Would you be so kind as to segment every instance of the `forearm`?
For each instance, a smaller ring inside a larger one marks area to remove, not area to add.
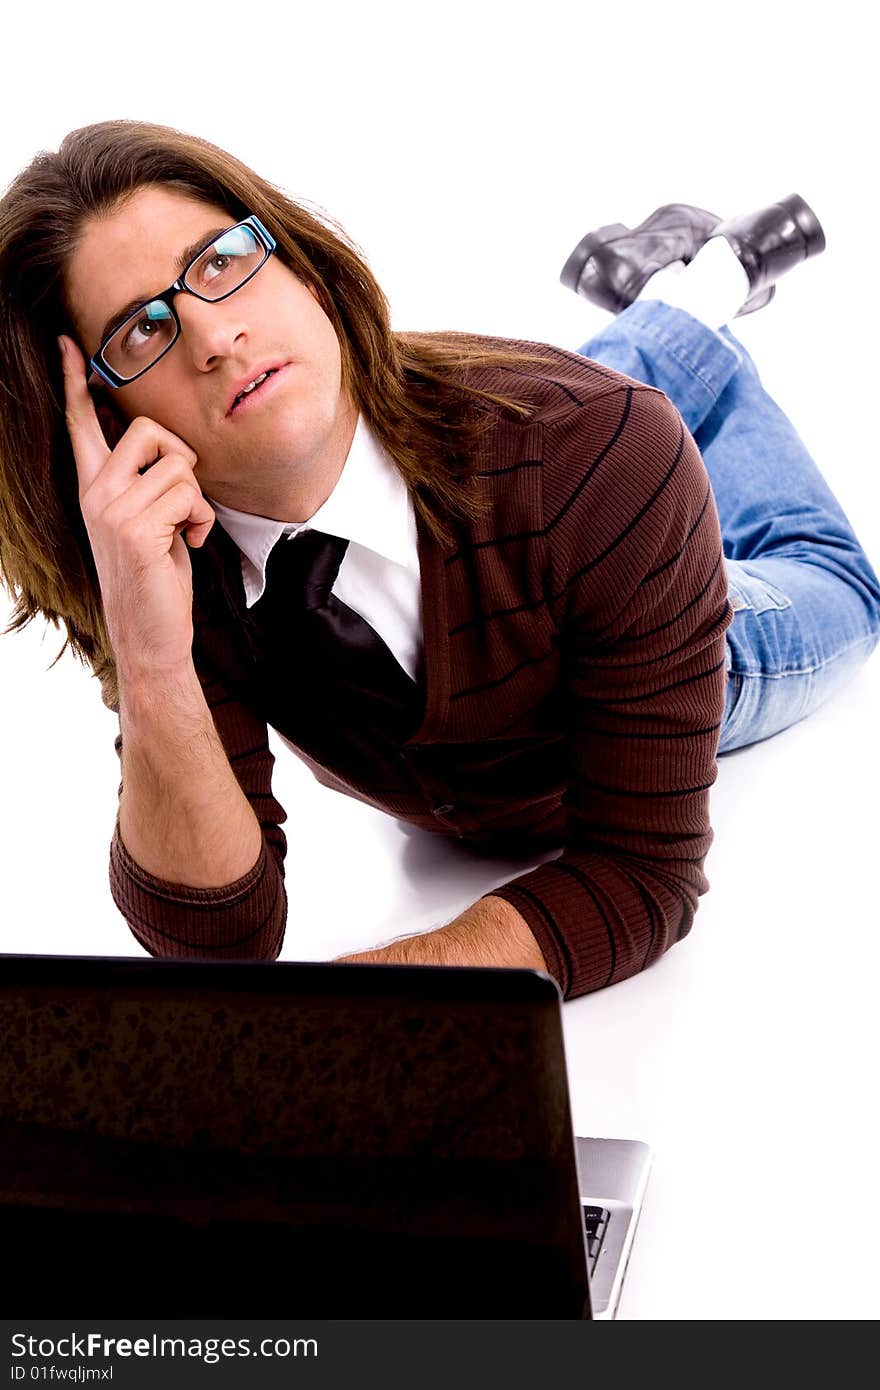
[[[396,941],[379,948],[342,957],[342,961],[353,963],[387,963],[524,968],[546,971],[544,958],[530,929],[520,914],[503,899],[489,896],[479,900],[446,926],[430,932]]]
[[[119,812],[119,833],[129,855],[146,872],[168,882],[199,888],[219,887],[237,881],[255,865],[262,847],[261,828],[232,770],[192,663],[172,676],[152,677],[129,675],[120,667],[120,725],[122,736],[122,789]]]

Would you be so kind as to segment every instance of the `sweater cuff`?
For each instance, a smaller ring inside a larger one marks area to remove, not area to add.
[[[557,983],[564,999],[567,995],[571,977],[570,963],[563,951],[559,936],[550,923],[548,916],[539,899],[527,889],[521,886],[525,880],[521,879],[493,889],[484,896],[504,899],[523,917],[535,938],[545,960],[547,971]]]
[[[110,885],[113,899],[139,942],[151,955],[178,958],[241,959],[277,959],[283,941],[286,918],[286,897],[281,869],[263,841],[259,858],[250,870],[233,883],[213,888],[201,888],[172,883],[153,876],[136,863],[124,846],[117,822],[110,848]]]
[[[492,891],[492,896],[504,898],[520,913],[532,931],[547,961],[548,972],[555,978],[566,1000],[603,988],[642,971],[678,940],[691,923],[695,908],[646,865],[617,862],[609,856],[588,853],[564,855]]]

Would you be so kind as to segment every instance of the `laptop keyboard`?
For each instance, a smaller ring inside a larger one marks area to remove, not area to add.
[[[590,1274],[593,1273],[600,1252],[607,1228],[610,1213],[604,1208],[590,1205],[583,1205],[583,1209]]]

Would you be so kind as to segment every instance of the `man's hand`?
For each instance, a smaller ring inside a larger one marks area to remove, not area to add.
[[[388,963],[527,968],[547,972],[546,962],[534,936],[524,919],[505,899],[487,896],[469,908],[451,923],[434,931],[396,941],[377,949],[339,957],[337,963]]]
[[[171,675],[185,668],[192,657],[192,570],[182,531],[193,548],[202,545],[216,518],[193,476],[198,457],[184,441],[146,417],[135,418],[114,450],[108,448],[88,388],[83,355],[70,338],[59,338],[65,387],[66,421],[77,467],[80,503],[96,565],[110,640],[121,676]]]

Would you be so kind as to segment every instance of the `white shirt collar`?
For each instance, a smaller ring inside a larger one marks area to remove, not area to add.
[[[360,413],[354,436],[339,480],[328,498],[308,521],[299,523],[278,521],[228,507],[208,498],[219,522],[237,545],[242,555],[242,571],[247,607],[252,607],[264,592],[267,558],[282,535],[295,536],[304,530],[316,529],[363,546],[393,563],[418,571],[417,535],[414,510],[409,492],[398,468]]]

